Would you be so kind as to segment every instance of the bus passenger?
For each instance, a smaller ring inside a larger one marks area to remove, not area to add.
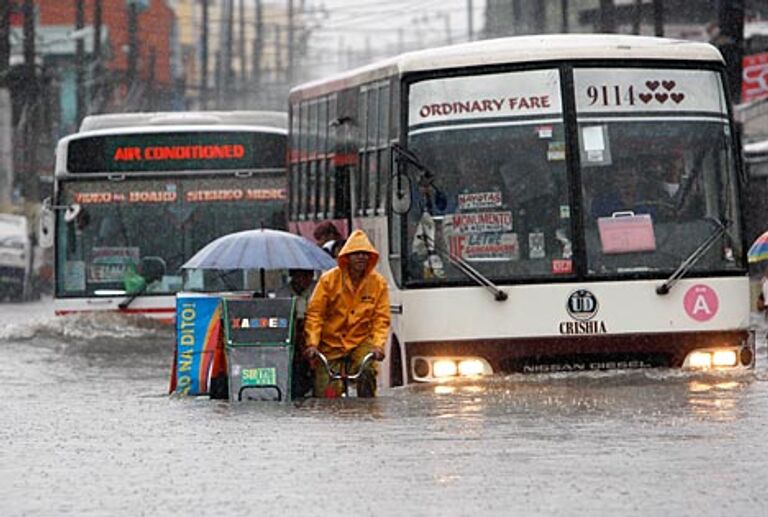
[[[305,356],[311,360],[319,351],[323,353],[334,370],[339,371],[347,358],[350,363],[348,371],[356,372],[365,356],[372,351],[377,362],[384,359],[390,323],[390,313],[387,282],[374,268],[380,256],[362,230],[354,230],[339,254],[338,265],[321,276],[308,305],[305,323]],[[324,368],[316,366],[314,376],[314,396],[335,398],[341,394],[342,387],[339,381],[331,383],[328,375]],[[371,363],[358,381],[357,392],[360,397],[375,397],[377,368]]]
[[[417,195],[417,205],[419,209],[418,213],[428,213],[431,215],[441,215],[446,213],[448,209],[448,199],[445,193],[435,184],[434,179],[421,177],[418,181],[418,189],[414,190]]]
[[[660,205],[664,215],[669,219],[687,219],[700,216],[703,209],[698,182],[698,177],[693,173],[687,174],[684,159],[681,154],[676,154],[668,157],[659,157],[652,163],[657,177],[661,199]]]
[[[330,221],[326,221],[319,224],[315,229],[313,233],[313,236],[318,246],[323,247],[327,242],[340,239],[343,237],[335,225]]]
[[[757,300],[757,305],[756,307],[758,311],[763,313],[764,317],[768,319],[768,307],[765,300],[768,300],[768,265],[766,265],[761,278],[760,289]]]
[[[627,164],[611,177],[610,186],[607,190],[597,194],[592,201],[591,210],[593,218],[610,217],[615,213],[629,211],[639,214],[650,214],[655,220],[656,214],[656,204],[648,194],[642,190],[640,182],[640,172],[636,164]]]
[[[321,248],[334,258],[338,258],[340,252],[346,242],[346,239],[337,239],[326,242]]]

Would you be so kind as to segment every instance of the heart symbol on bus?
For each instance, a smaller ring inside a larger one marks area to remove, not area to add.
[[[684,101],[685,95],[682,93],[673,93],[669,96],[674,102],[679,104],[683,99]]]
[[[639,96],[640,99],[646,104],[652,100],[653,96],[652,94],[640,93]]]
[[[651,91],[655,91],[658,87],[660,83],[658,82],[660,81],[646,81],[646,85]]]
[[[671,91],[676,85],[676,82],[674,81],[662,81],[662,85],[667,91]]]
[[[658,93],[654,95],[657,101],[663,104],[668,99],[668,95],[664,93]]]

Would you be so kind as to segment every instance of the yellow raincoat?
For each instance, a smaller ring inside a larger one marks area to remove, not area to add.
[[[380,256],[362,230],[355,230],[350,236],[338,256],[338,266],[324,273],[319,280],[307,307],[305,323],[305,342],[307,347],[314,346],[330,360],[344,356],[362,344],[385,350],[390,324],[390,312],[387,281],[374,268]],[[363,279],[355,291],[348,272],[348,254],[358,251],[365,251],[371,254]]]

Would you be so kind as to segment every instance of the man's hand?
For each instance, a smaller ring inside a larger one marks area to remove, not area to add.
[[[307,346],[309,347],[306,347],[303,353],[304,357],[309,360],[314,358],[318,353],[318,351],[317,347],[311,346]]]
[[[378,361],[382,361],[385,359],[386,355],[383,349],[379,348],[373,348],[371,351],[372,355],[373,353],[374,360]]]

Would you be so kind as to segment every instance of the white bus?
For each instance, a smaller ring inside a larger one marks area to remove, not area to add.
[[[341,228],[363,228],[381,252],[380,271],[389,279],[393,325],[381,382],[388,386],[455,376],[512,372],[526,373],[667,367],[747,369],[754,365],[754,337],[749,329],[749,291],[740,207],[741,164],[720,54],[709,44],[619,35],[555,35],[490,40],[409,53],[293,89],[290,94],[289,165],[289,226],[308,236],[319,221],[336,220]]]
[[[174,321],[175,293],[180,290],[227,290],[242,287],[235,274],[215,276],[196,272],[183,278],[180,266],[203,246],[218,236],[257,227],[284,228],[287,197],[285,167],[287,116],[282,112],[172,112],[99,115],[86,117],[77,133],[59,140],[56,152],[54,199],[47,205],[54,216],[55,276],[55,312],[60,315],[86,311],[121,311]],[[135,272],[145,278],[141,289],[129,279]]]

